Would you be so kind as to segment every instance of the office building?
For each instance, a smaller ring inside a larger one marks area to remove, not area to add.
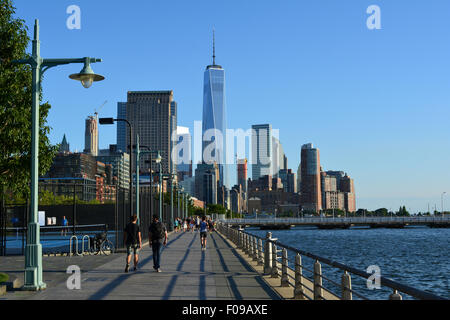
[[[301,155],[301,203],[303,210],[317,212],[319,212],[322,208],[321,175],[320,174],[320,153],[318,149],[313,147],[313,144],[306,144],[302,146]]]
[[[192,138],[188,127],[183,127],[177,126],[177,141],[175,145],[176,146],[175,150],[177,150],[176,154],[177,160],[177,166],[178,182],[182,181],[186,178],[193,176],[192,155]]]
[[[86,119],[85,132],[85,146],[84,153],[91,154],[89,155],[95,156],[94,157],[98,155],[99,144],[98,131],[98,121],[97,116],[90,116]]]
[[[237,184],[242,186],[242,189],[245,194],[247,191],[248,168],[248,160],[246,159],[239,159],[237,162]]]
[[[273,151],[272,126],[269,124],[263,124],[261,125],[253,125],[252,128],[252,180],[258,180],[260,177],[268,175],[273,176]]]
[[[171,140],[174,131],[176,118],[172,111],[177,108],[173,103],[173,91],[130,91],[128,94],[126,110],[127,112],[127,119],[131,124],[134,130],[133,144],[136,144],[135,137],[139,135],[140,145],[149,147],[151,150],[160,151],[162,159],[162,170],[163,174],[172,173],[176,174],[176,168],[173,164],[172,159],[172,150],[173,144]],[[150,168],[150,155],[142,155],[140,163],[141,171],[148,172]],[[152,161],[151,167],[154,172],[159,172],[159,165]],[[129,134],[127,129],[126,137],[126,141],[129,141]],[[157,154],[153,154],[152,156],[153,160]]]
[[[112,165],[113,176],[116,177],[119,188],[125,189],[129,189],[129,183],[130,177],[129,173],[130,167],[130,158],[128,153],[125,153],[118,149],[117,145],[110,145],[109,149],[100,150],[99,155],[95,158],[102,163]]]
[[[123,121],[118,121],[116,122],[117,128],[117,137],[116,135],[117,143],[117,150],[123,152],[128,153],[129,151],[127,146],[128,144],[127,136],[127,132],[129,129],[127,123]],[[127,119],[127,106],[126,102],[118,102],[117,111],[117,119]]]
[[[198,164],[195,173],[195,195],[199,200],[203,201],[207,204],[217,204],[217,199],[219,175],[219,169],[218,165],[214,163],[215,164]]]

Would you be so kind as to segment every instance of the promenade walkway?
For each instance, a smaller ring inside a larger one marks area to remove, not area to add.
[[[129,299],[150,300],[276,300],[280,297],[246,261],[217,233],[208,236],[208,247],[207,251],[201,251],[199,233],[174,233],[170,235],[168,245],[163,249],[162,258],[162,273],[156,273],[153,269],[153,264],[151,248],[145,246],[141,253],[139,269],[135,272],[124,273],[125,254],[116,254],[115,258],[98,267],[81,274],[81,290],[68,290],[65,281],[53,284],[47,290],[22,297],[22,299],[85,300],[125,300]],[[81,259],[96,259],[96,256],[88,256]],[[65,280],[70,276],[66,273]],[[70,257],[66,261],[70,263]]]

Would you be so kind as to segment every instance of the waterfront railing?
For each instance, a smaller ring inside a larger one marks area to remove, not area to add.
[[[366,280],[371,279],[375,275],[343,264],[281,243],[272,237],[272,233],[268,232],[265,238],[259,237],[240,229],[236,229],[225,223],[219,222],[216,229],[232,242],[247,255],[260,266],[263,266],[263,273],[273,278],[280,279],[280,286],[292,288],[292,298],[303,300],[352,300],[356,299],[363,300],[371,299],[352,288],[352,277]],[[391,300],[403,300],[403,294],[418,300],[447,300],[440,296],[405,285],[379,275],[377,280],[381,286],[388,288],[391,293],[387,298]],[[322,271],[323,266],[331,267],[342,275],[340,283],[325,275]],[[303,257],[311,258],[314,262],[313,267],[306,267],[302,262]],[[324,281],[340,289],[340,292],[335,292],[324,285]],[[289,258],[288,252],[293,253],[295,258]],[[309,273],[310,277],[304,276],[304,272]]]

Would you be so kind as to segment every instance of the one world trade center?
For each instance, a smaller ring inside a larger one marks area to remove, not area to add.
[[[208,66],[204,74],[203,117],[203,140],[202,144],[203,162],[209,164],[217,163],[219,170],[219,185],[229,187],[226,162],[226,131],[227,127],[226,120],[225,80],[225,70],[215,62],[215,40],[213,34],[213,64]]]

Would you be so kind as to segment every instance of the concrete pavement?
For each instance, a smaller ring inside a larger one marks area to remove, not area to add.
[[[59,283],[49,286],[47,290],[38,293],[16,294],[12,299],[63,300],[203,300],[273,300],[280,299],[278,293],[269,286],[264,280],[237,252],[234,248],[217,233],[208,236],[208,247],[206,251],[201,251],[199,233],[174,233],[170,235],[168,245],[163,249],[161,261],[162,273],[156,273],[153,269],[152,250],[147,246],[141,251],[139,268],[136,272],[124,273],[125,263],[125,254],[116,254],[108,261],[87,271],[82,270],[81,279],[81,290],[69,290],[66,285],[66,281],[70,275],[65,273],[65,269],[59,271]],[[95,259],[99,257],[89,256],[80,259]]]

